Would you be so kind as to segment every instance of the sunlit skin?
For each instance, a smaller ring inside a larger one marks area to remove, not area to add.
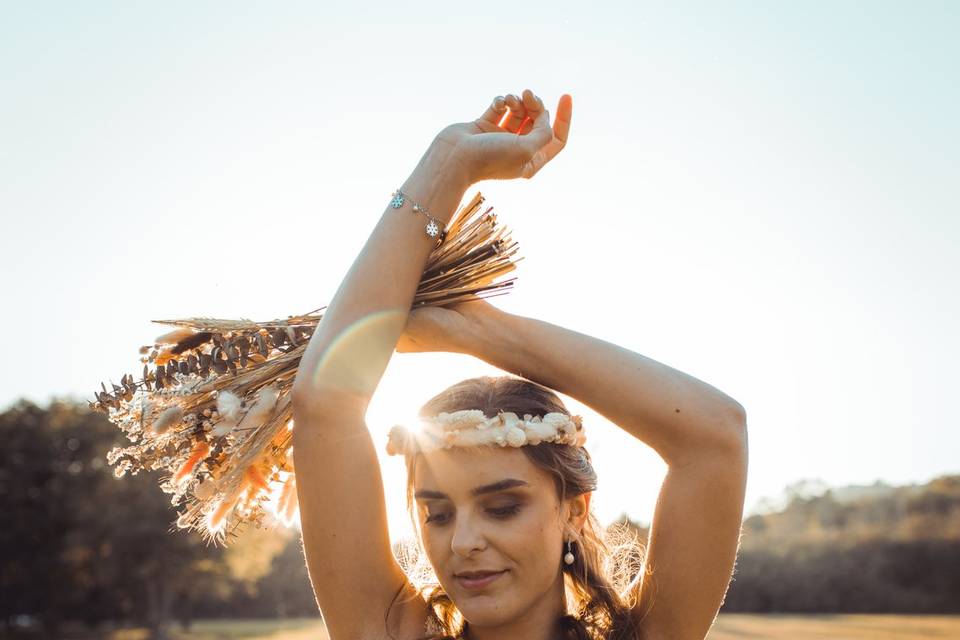
[[[392,552],[377,450],[366,423],[367,408],[393,351],[463,353],[583,402],[612,424],[654,449],[668,465],[652,521],[644,563],[655,579],[639,582],[634,615],[646,639],[703,640],[713,622],[731,578],[740,534],[747,467],[746,411],[725,393],[681,371],[613,343],[538,319],[507,313],[480,299],[449,307],[409,310],[434,242],[409,215],[388,205],[328,306],[301,359],[293,391],[293,450],[304,552],[316,598],[331,640],[415,640],[423,636],[430,611]],[[559,502],[551,476],[531,463],[522,451],[493,448],[488,451],[444,451],[427,453],[414,468],[423,543],[441,584],[470,625],[466,640],[555,640],[564,636],[557,627],[564,608],[562,558],[565,538],[582,532],[589,495]],[[531,179],[567,145],[573,98],[561,95],[553,123],[541,99],[528,89],[521,95],[495,99],[478,118],[443,127],[401,188],[440,220],[448,224],[470,186],[481,180]],[[453,574],[478,569],[505,569],[500,577],[472,590]],[[510,479],[527,483],[501,492],[474,494],[476,488]]]
[[[532,463],[518,448],[492,448],[484,450],[451,449],[419,454],[415,462],[413,482],[422,543],[441,585],[470,623],[474,637],[529,637],[550,627],[564,612],[564,589],[561,568],[565,540],[576,540],[583,526],[590,497],[589,493],[560,503],[552,476]],[[506,571],[492,583],[480,589],[467,589],[454,575],[466,571]]]

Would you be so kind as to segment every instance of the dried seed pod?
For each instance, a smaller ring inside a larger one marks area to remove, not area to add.
[[[279,349],[284,343],[286,336],[285,332],[282,329],[278,328],[271,335],[273,342],[274,347]]]
[[[215,346],[222,347],[223,343],[223,336],[219,333],[213,333],[211,338]]]
[[[187,360],[188,368],[188,372],[195,373],[198,371],[198,358],[193,354],[189,354]]]
[[[227,366],[225,360],[218,360],[213,363],[214,370],[217,374],[222,375],[227,372]]]
[[[212,334],[211,332],[198,332],[179,341],[172,350],[172,353],[179,354],[189,350],[194,349],[210,341]]]
[[[187,376],[190,372],[190,368],[188,362],[185,360],[181,360],[178,365],[180,373]]]
[[[210,478],[207,478],[198,485],[194,491],[197,498],[204,500],[211,498],[216,491],[216,482]]]
[[[165,432],[171,427],[179,423],[183,417],[183,412],[181,407],[177,406],[173,406],[166,409],[155,419],[151,425],[153,432],[159,435]]]
[[[202,368],[208,368],[212,363],[213,359],[211,355],[202,352],[199,356],[199,366]]]

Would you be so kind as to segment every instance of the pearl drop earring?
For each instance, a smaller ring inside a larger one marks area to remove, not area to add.
[[[575,558],[571,549],[572,545],[572,541],[567,541],[567,552],[564,557],[565,564],[570,565],[574,564]]]

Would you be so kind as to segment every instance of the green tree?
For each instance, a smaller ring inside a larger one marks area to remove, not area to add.
[[[53,637],[64,619],[82,620],[93,626],[107,620],[130,620],[149,625],[156,639],[165,638],[172,619],[190,611],[196,601],[229,593],[230,575],[221,549],[206,544],[198,534],[170,529],[176,516],[154,473],[116,478],[104,459],[108,450],[119,443],[120,433],[105,417],[77,404],[55,401],[46,409],[22,400],[0,416],[0,508],[6,524],[0,530],[0,614],[5,619],[28,614],[42,620],[48,636]]]

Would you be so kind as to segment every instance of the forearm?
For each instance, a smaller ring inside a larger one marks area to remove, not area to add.
[[[692,456],[739,444],[743,437],[744,412],[741,405],[719,390],[685,373],[609,342],[539,320],[498,311],[494,314],[480,317],[468,350],[470,354],[498,367],[575,398],[653,448],[670,465],[684,464]]]
[[[388,205],[330,302],[301,360],[294,388],[294,401],[301,406],[326,399],[333,395],[365,407],[380,380],[403,329],[428,257],[436,241],[424,232],[427,217],[412,211],[409,199],[399,210]],[[469,184],[465,174],[448,148],[434,144],[425,153],[415,169],[400,189],[433,216],[446,224],[455,213]],[[339,218],[334,218],[331,224],[339,224]]]

